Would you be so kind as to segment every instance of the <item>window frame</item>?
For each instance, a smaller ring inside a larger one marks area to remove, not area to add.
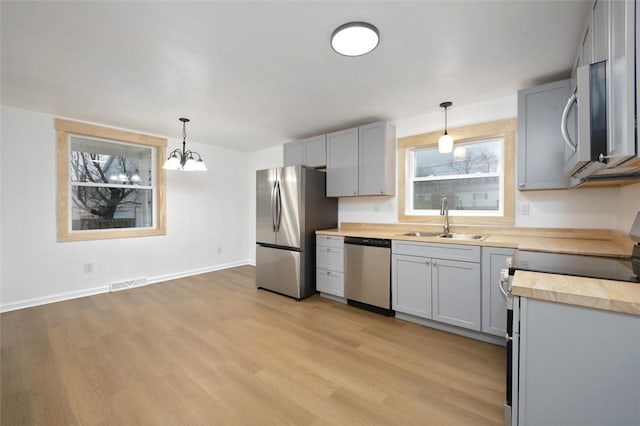
[[[111,128],[61,119],[55,119],[55,127],[57,134],[57,233],[59,242],[72,241],[82,241],[117,238],[146,237],[166,234],[166,184],[165,172],[162,168],[167,142],[165,138],[147,135]],[[89,138],[94,140],[150,147],[154,149],[155,163],[155,176],[151,178],[155,185],[152,191],[154,199],[153,227],[137,228],[126,228],[73,231],[71,227],[70,207],[71,203],[71,189],[69,169],[70,165],[70,136]]]
[[[451,210],[449,219],[451,224],[506,225],[513,225],[515,221],[515,152],[516,118],[507,119],[461,127],[447,130],[454,139],[456,145],[465,144],[493,139],[503,139],[502,177],[502,190],[503,210],[502,215],[474,213],[470,214]],[[409,208],[412,192],[412,180],[407,173],[413,173],[412,152],[417,149],[436,147],[442,131],[428,133],[398,138],[398,153],[397,157],[398,167],[398,223],[435,223],[440,224],[442,220],[439,214],[439,210],[429,214],[415,214],[415,210]]]

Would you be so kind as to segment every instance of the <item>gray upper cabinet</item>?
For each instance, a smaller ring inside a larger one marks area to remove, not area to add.
[[[358,195],[358,127],[346,130],[327,134],[327,197],[354,196]]]
[[[316,168],[326,166],[326,135],[321,135],[305,139],[284,144],[283,151],[283,160],[285,166],[298,165],[303,165]]]
[[[482,280],[481,284],[482,294],[482,326],[481,331],[487,333],[499,336],[505,336],[506,332],[506,298],[501,292],[498,287],[499,279],[501,270],[506,268],[506,259],[513,256],[514,251],[509,249],[490,247],[482,247]]]
[[[327,196],[334,197],[368,195],[395,195],[395,127],[387,122],[378,122],[360,127],[327,134]]]
[[[570,185],[569,178],[564,175],[564,143],[560,129],[563,110],[570,95],[571,85],[571,79],[560,81],[518,91],[517,164],[518,190],[567,189]]]
[[[611,1],[599,0],[609,4],[609,48],[607,72],[608,124],[608,147],[609,165],[613,165],[639,154],[636,149],[636,111],[635,107],[636,49],[636,2],[632,1]]]
[[[432,259],[432,274],[433,320],[469,329],[480,331],[481,323],[480,301],[481,296],[480,265],[477,263]]]
[[[359,195],[395,195],[395,127],[386,122],[378,122],[359,127],[359,167],[358,171],[359,189]]]
[[[304,158],[305,150],[304,141],[294,141],[283,145],[283,160],[284,166],[289,166],[300,165],[304,164]]]
[[[609,2],[604,0],[596,0],[593,5],[591,24],[592,29],[593,55],[592,62],[595,63],[606,60],[608,52],[609,12]]]

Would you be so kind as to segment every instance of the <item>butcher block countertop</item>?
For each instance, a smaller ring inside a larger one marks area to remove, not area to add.
[[[605,310],[636,315],[640,315],[640,284],[589,278],[524,271],[516,271],[512,284],[512,291],[513,295]]]
[[[635,243],[623,232],[601,229],[572,229],[500,227],[451,226],[450,232],[467,234],[486,235],[486,240],[456,240],[434,237],[403,236],[404,233],[417,231],[428,232],[442,232],[442,226],[403,224],[377,224],[343,223],[339,229],[316,231],[317,235],[349,236],[448,244],[458,244],[510,248],[523,250],[624,258],[629,258]],[[512,289],[514,295],[636,315],[640,315],[640,284],[551,274],[517,271],[513,280]]]
[[[433,237],[425,237],[405,236],[401,234],[414,231],[431,232],[440,232],[444,229],[440,226],[405,224],[377,224],[343,223],[340,228],[315,231],[319,235],[347,236],[449,244],[458,244],[510,248],[524,250],[625,258],[630,257],[634,243],[627,235],[617,231],[598,229],[522,228],[501,226],[497,227],[451,226],[449,232],[467,234],[486,235],[487,239],[479,240],[464,240]]]

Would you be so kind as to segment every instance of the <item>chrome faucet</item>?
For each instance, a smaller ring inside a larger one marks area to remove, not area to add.
[[[440,214],[444,216],[444,233],[447,234],[449,233],[449,205],[447,197],[446,196],[442,198],[442,202]]]

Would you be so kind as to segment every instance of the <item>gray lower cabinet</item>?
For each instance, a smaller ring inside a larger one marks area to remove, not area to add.
[[[335,296],[344,297],[344,238],[339,236],[317,235],[316,238],[316,290],[322,293],[330,294]]]
[[[513,366],[520,371],[514,371],[516,393],[514,399],[518,426],[549,425],[571,425],[590,426],[613,425],[640,425],[640,323],[640,316],[526,298],[515,297],[514,302],[520,309],[520,321],[514,309],[514,332],[514,353]]]
[[[561,120],[564,108],[570,95],[571,80],[566,80],[547,84],[518,91],[517,160],[517,184],[519,190],[565,189],[570,187],[570,180],[564,173],[565,144],[561,132]]]
[[[321,135],[305,139],[284,144],[283,149],[283,160],[284,166],[299,165],[303,165],[316,168],[319,167],[324,167],[326,164],[326,135]]]
[[[406,241],[392,241],[392,307],[395,311],[474,330],[480,330],[480,246],[412,242]]]
[[[498,336],[506,336],[506,299],[498,287],[499,279],[501,270],[506,268],[506,259],[514,255],[514,250],[502,248],[488,247],[482,247],[482,280],[481,284],[482,294],[482,322],[481,331]]]
[[[431,259],[420,257],[392,254],[392,305],[394,310],[424,318],[431,319],[432,315],[431,284]]]
[[[442,322],[461,327],[479,331],[481,327],[480,308],[480,267],[478,263],[433,259],[432,264],[432,286],[433,308],[433,320]]]

